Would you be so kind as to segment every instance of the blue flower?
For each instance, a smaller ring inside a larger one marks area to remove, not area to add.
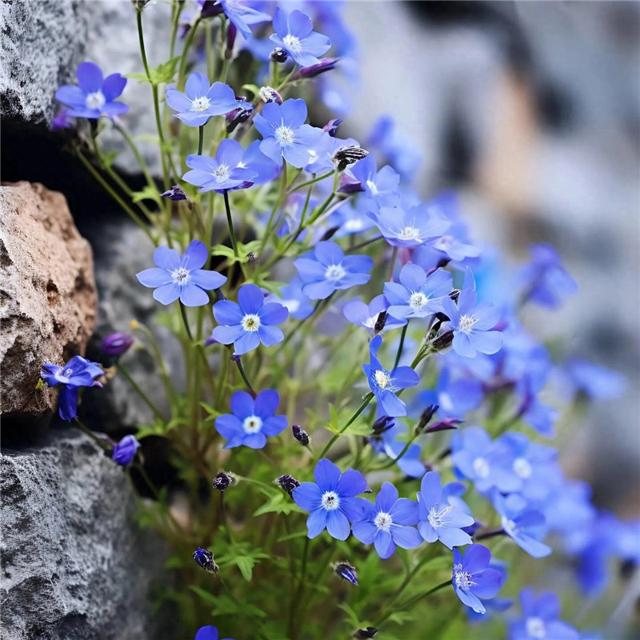
[[[296,63],[303,67],[314,65],[320,62],[319,57],[328,51],[331,45],[330,41],[326,36],[314,31],[311,18],[296,9],[289,14],[277,7],[273,20],[273,25],[275,33],[270,36],[271,41],[286,51]]]
[[[499,311],[493,306],[481,304],[477,304],[477,298],[473,276],[470,271],[466,272],[463,290],[460,292],[457,305],[449,298],[442,300],[444,313],[449,317],[449,327],[453,332],[453,349],[460,356],[472,358],[481,353],[490,355],[498,352],[502,348],[503,338],[501,332],[493,330],[499,320]]]
[[[117,331],[109,334],[101,341],[100,350],[103,354],[113,357],[117,357],[127,352],[134,342],[134,338],[126,333]]]
[[[302,291],[302,283],[300,279],[296,277],[289,283],[282,288],[279,296],[271,293],[267,298],[267,302],[276,302],[281,304],[286,307],[291,317],[298,320],[302,320],[313,314],[313,305],[307,297]]]
[[[319,143],[320,139],[328,134],[321,129],[313,127],[305,123],[307,116],[307,107],[303,99],[289,99],[279,105],[274,102],[267,103],[261,113],[254,117],[254,125],[264,139],[260,142],[260,151],[280,166],[283,158],[294,167],[302,168],[311,162],[314,157],[314,149]]]
[[[384,166],[378,171],[376,165],[376,161],[371,153],[365,158],[360,160],[350,167],[348,171],[359,183],[364,193],[359,198],[366,198],[374,212],[380,206],[391,206],[397,197],[400,178],[396,171],[389,166]]]
[[[572,359],[564,363],[564,367],[572,392],[576,394],[583,394],[592,399],[599,400],[610,400],[618,398],[625,389],[625,378],[619,373],[585,360],[577,359]]]
[[[346,540],[350,532],[350,523],[360,518],[365,500],[355,497],[367,490],[367,484],[363,475],[356,470],[348,469],[342,473],[334,463],[327,459],[321,459],[317,464],[314,471],[315,483],[307,482],[301,484],[293,490],[292,495],[295,503],[310,514],[307,520],[308,537],[313,538],[317,536],[326,528],[330,535],[339,540]]]
[[[118,464],[124,466],[129,465],[133,460],[140,445],[137,439],[132,435],[128,435],[123,437],[120,441],[113,446],[112,453],[112,460]]]
[[[219,640],[219,633],[217,628],[211,625],[208,625],[201,627],[197,630],[194,640]],[[232,640],[234,639],[228,638],[220,640]]]
[[[505,497],[495,492],[493,500],[495,508],[501,516],[501,525],[506,534],[514,540],[514,542],[534,558],[545,557],[551,553],[551,548],[540,541],[545,537],[547,528],[544,515],[536,509],[530,508],[524,498],[516,493]]]
[[[252,284],[247,284],[240,287],[238,294],[238,304],[228,300],[219,301],[213,305],[213,315],[220,326],[214,328],[211,335],[217,342],[224,344],[234,344],[235,355],[242,355],[258,347],[261,343],[268,347],[280,342],[285,338],[281,329],[273,325],[279,324],[287,320],[288,312],[283,305],[271,302],[265,303],[264,296],[260,288]]]
[[[414,370],[406,366],[401,366],[389,371],[383,367],[377,358],[377,353],[382,343],[382,338],[378,334],[370,341],[370,364],[363,366],[363,371],[367,377],[370,388],[377,400],[379,408],[385,415],[393,417],[403,416],[407,414],[406,404],[398,398],[397,392],[403,389],[417,385],[419,381],[419,376]]]
[[[477,613],[486,613],[482,600],[494,598],[499,591],[505,579],[505,574],[501,571],[490,566],[491,560],[491,552],[481,544],[474,544],[466,549],[464,555],[457,549],[453,550],[454,562],[452,574],[452,584],[457,597],[467,606]]]
[[[373,504],[367,502],[363,508],[362,519],[353,523],[353,533],[356,538],[365,544],[373,544],[379,556],[383,559],[389,558],[395,551],[397,546],[407,549],[414,548],[422,544],[422,540],[415,526],[418,520],[417,503],[405,498],[398,498],[398,490],[390,483],[385,481]]]
[[[271,16],[250,6],[249,0],[216,0],[216,4],[220,5],[222,10],[229,20],[245,38],[249,39],[252,35],[250,25],[271,21]]]
[[[450,549],[471,543],[471,537],[462,529],[474,524],[475,520],[464,508],[462,501],[457,497],[448,495],[447,488],[442,487],[439,474],[435,472],[427,472],[422,478],[420,491],[417,495],[419,512],[419,522],[418,529],[423,539],[431,543],[439,540]]]
[[[176,117],[189,127],[198,127],[204,125],[211,117],[225,114],[237,108],[242,103],[236,97],[232,88],[221,82],[214,82],[211,86],[208,79],[203,73],[195,72],[190,74],[186,82],[184,93],[176,89],[175,85],[169,85],[166,90],[166,101],[170,108],[176,112]]]
[[[387,303],[383,295],[378,295],[372,299],[368,305],[359,300],[353,300],[347,303],[343,308],[343,314],[346,319],[353,324],[361,326],[373,331],[378,320],[380,313],[387,310]],[[403,326],[406,322],[389,316],[386,320],[382,332]]]
[[[237,141],[225,139],[220,142],[214,157],[202,155],[189,155],[186,159],[186,164],[191,170],[185,173],[183,180],[198,187],[201,193],[215,191],[219,193],[230,190],[251,187],[257,174],[251,167],[246,166],[243,161],[244,155],[244,149]]]
[[[58,401],[58,414],[61,419],[67,421],[73,420],[77,415],[77,408],[78,388],[85,387],[101,386],[97,379],[104,374],[101,366],[80,356],[74,356],[65,364],[61,366],[50,363],[43,363],[41,370],[41,377],[49,387],[61,386]]]
[[[565,623],[559,620],[560,610],[560,603],[558,597],[553,592],[546,592],[537,596],[531,588],[524,588],[520,594],[520,602],[522,610],[522,617],[509,625],[509,640],[579,640],[580,634],[574,629]]]
[[[263,448],[267,442],[267,437],[274,437],[281,433],[287,426],[287,418],[283,415],[275,415],[276,410],[279,403],[279,395],[276,390],[267,389],[259,392],[254,399],[250,394],[244,391],[236,391],[231,398],[231,409],[233,413],[221,415],[216,418],[215,425],[218,432],[227,440],[224,448],[233,448],[239,446],[244,446],[255,449]]]
[[[434,214],[426,205],[420,204],[409,208],[396,206],[392,207],[384,206],[380,208],[379,212],[370,212],[369,215],[379,229],[381,233],[389,244],[396,247],[415,248],[437,237],[447,229],[450,223],[446,219]]]
[[[330,296],[334,291],[348,289],[354,286],[367,283],[370,278],[370,271],[373,265],[373,261],[370,257],[362,255],[345,255],[338,244],[327,241],[321,241],[316,244],[313,252],[305,254],[293,262],[303,283],[303,293],[313,300],[324,299]]]
[[[411,318],[425,318],[443,310],[443,300],[447,298],[452,289],[452,281],[451,274],[442,269],[438,269],[428,275],[422,268],[415,264],[407,264],[401,268],[398,278],[400,283],[390,282],[384,284],[384,295],[389,305],[388,312],[393,317],[403,320]]]
[[[153,256],[156,267],[147,269],[137,274],[137,279],[143,286],[155,289],[153,295],[154,299],[165,305],[171,304],[179,298],[181,303],[188,307],[202,306],[209,302],[207,291],[220,288],[226,281],[226,277],[214,271],[202,269],[208,258],[208,252],[205,245],[201,241],[194,240],[189,245],[182,256],[176,250],[165,247],[159,247],[155,249]]]
[[[370,444],[375,451],[392,459],[396,459],[402,452],[405,448],[407,437],[408,437],[406,424],[395,424],[389,428],[384,430],[380,436],[370,438]],[[396,462],[397,465],[403,473],[411,477],[418,478],[423,475],[425,471],[425,467],[421,460],[421,447],[417,442],[413,442],[404,453]]]
[[[112,74],[104,78],[100,67],[92,62],[83,62],[78,65],[76,73],[79,85],[63,85],[55,93],[56,100],[69,107],[65,115],[91,119],[97,119],[101,116],[114,117],[126,113],[128,109],[127,105],[116,100],[122,93],[128,80],[120,74]]]

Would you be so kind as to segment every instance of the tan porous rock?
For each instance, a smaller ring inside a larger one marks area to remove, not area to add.
[[[37,387],[41,365],[45,360],[60,364],[73,355],[82,354],[95,325],[97,300],[91,248],[78,232],[63,195],[46,189],[42,184],[23,182],[0,185],[0,413],[6,418],[41,414],[55,407],[55,392]]]

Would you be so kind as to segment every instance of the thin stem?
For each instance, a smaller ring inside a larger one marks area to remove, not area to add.
[[[397,609],[403,610],[407,609],[411,607],[415,604],[422,599],[431,595],[452,584],[451,579],[450,579],[437,585],[426,591],[416,595],[404,602],[398,605]],[[392,612],[391,612],[385,617],[389,617]],[[379,621],[378,624],[379,625],[381,621]]]
[[[401,358],[404,346],[405,339],[409,324],[409,321],[407,321],[402,330],[400,341],[396,355],[393,370],[397,369]]]
[[[237,246],[237,242],[234,230],[229,201],[228,190],[224,190],[223,195],[227,220],[230,238],[235,259],[238,259],[239,255]]]
[[[178,88],[183,89],[186,72],[186,68],[188,63],[188,54],[199,26],[202,18],[199,16],[189,31],[184,45],[179,68],[178,81]]]
[[[177,33],[179,26],[179,20],[184,4],[184,3],[180,1],[174,4],[174,13],[173,18],[172,29],[170,39],[170,59],[174,57],[175,52],[175,48]]]
[[[198,130],[199,131],[198,136],[198,155],[202,155],[203,146],[204,140],[204,129],[205,125],[201,125]]]
[[[133,389],[150,409],[159,421],[165,422],[162,414],[137,383],[131,376],[125,366],[120,363],[118,365],[118,370],[127,381]]]
[[[383,239],[383,235],[379,235],[355,245],[349,249],[349,253],[354,252],[382,239]]]
[[[82,431],[91,439],[101,448],[105,451],[108,451],[112,449],[112,446],[107,444],[102,440],[96,436],[94,432],[90,429],[76,416],[75,419],[76,426]]]
[[[185,306],[180,300],[180,309],[181,315],[185,329],[187,335],[189,339],[189,341],[193,343],[193,336],[189,324]]]
[[[290,604],[289,629],[289,636],[293,638],[297,637],[298,633],[293,634],[294,630],[295,614],[297,606],[301,599],[304,588],[304,582],[306,575],[310,543],[310,538],[305,537],[304,549],[303,552],[301,574],[297,590],[292,594],[292,598]]]
[[[114,124],[116,128],[120,133],[129,147],[137,161],[147,181],[148,185],[155,188],[155,183],[151,175],[147,164],[134,141],[124,126],[115,120]]]
[[[498,528],[496,529],[490,530],[474,535],[474,541],[484,540],[493,537],[494,537],[506,534],[503,528]]]
[[[283,171],[281,175],[281,184],[279,196],[275,201],[270,214],[261,243],[259,253],[263,254],[271,232],[276,213],[284,202],[286,193],[287,173],[287,164],[284,160],[283,167]]]
[[[289,194],[308,186],[315,184],[333,175],[336,169],[332,169],[332,170],[310,180],[294,185],[294,188],[289,188],[288,193]]]
[[[234,358],[235,361],[238,368],[240,374],[248,390],[255,399],[256,393],[249,380],[245,371],[242,363],[240,358]]]

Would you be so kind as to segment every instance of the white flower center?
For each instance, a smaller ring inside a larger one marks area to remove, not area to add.
[[[377,186],[373,180],[368,180],[367,179],[366,184],[372,195],[376,196],[379,192]]]
[[[288,50],[295,54],[301,53],[303,48],[301,42],[299,38],[291,34],[287,34],[283,39],[283,42]]]
[[[204,96],[202,97],[198,97],[193,100],[191,106],[191,111],[198,112],[202,112],[206,110],[210,107],[210,101],[208,97]]]
[[[101,109],[104,105],[106,101],[105,97],[102,92],[98,90],[87,95],[85,99],[85,104],[88,109]]]
[[[290,313],[295,313],[300,308],[301,302],[296,299],[290,299],[286,300],[282,300],[281,303]]]
[[[63,371],[63,375],[64,377],[69,378],[73,375],[73,370],[70,368],[68,368]]]
[[[392,516],[389,513],[380,511],[377,514],[374,519],[374,523],[378,530],[381,530],[385,532],[389,531],[393,522]]]
[[[178,285],[185,285],[189,282],[190,278],[190,274],[189,270],[184,267],[180,267],[171,271],[171,277],[173,282]]]
[[[249,332],[254,332],[258,331],[261,325],[260,317],[256,314],[246,314],[243,318],[241,324],[244,331]]]
[[[374,374],[375,381],[378,387],[384,389],[388,387],[391,381],[391,377],[386,371],[382,370],[376,370]]]
[[[346,274],[345,270],[341,264],[334,264],[328,266],[325,271],[325,279],[332,281],[337,281],[343,278]]]
[[[542,639],[546,637],[546,630],[544,622],[541,618],[537,617],[531,617],[526,619],[526,631],[528,636],[532,638],[538,639]]]
[[[514,460],[513,465],[513,469],[516,475],[522,479],[527,479],[531,477],[532,473],[532,468],[530,463],[524,458],[519,457]]]
[[[456,564],[454,567],[454,579],[455,583],[458,588],[467,589],[475,584],[471,577],[471,574],[468,572],[463,570],[463,564]]]
[[[460,317],[459,324],[459,330],[466,334],[470,334],[477,321],[477,319],[473,316],[464,314]]]
[[[473,462],[473,469],[476,475],[481,479],[485,479],[489,476],[490,472],[490,466],[486,458],[482,457],[477,457]]]
[[[403,240],[410,240],[419,241],[421,238],[421,234],[419,229],[415,227],[411,226],[406,226],[399,231],[398,237]]]
[[[420,292],[415,292],[411,294],[409,301],[409,305],[412,309],[416,310],[420,310],[426,305],[428,301],[428,297],[424,293]]]
[[[274,135],[278,143],[282,146],[290,145],[294,142],[295,136],[293,129],[283,124],[276,128]]]
[[[328,511],[332,511],[338,509],[340,505],[340,499],[337,493],[333,491],[327,491],[322,494],[321,500],[321,504],[324,509]]]
[[[452,506],[448,505],[435,505],[430,508],[427,518],[429,523],[434,529],[438,529],[444,526],[444,520],[447,514],[452,510]]]
[[[213,173],[216,183],[221,184],[228,180],[230,175],[231,171],[228,165],[220,164],[214,171]]]
[[[253,434],[257,433],[261,430],[262,424],[262,420],[259,416],[252,415],[245,418],[243,422],[243,428],[246,434]]]

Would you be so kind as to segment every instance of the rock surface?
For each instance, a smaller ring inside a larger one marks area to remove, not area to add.
[[[0,588],[4,640],[136,640],[170,638],[172,634],[153,631],[150,619],[152,604],[149,597],[150,584],[160,573],[164,559],[161,546],[147,531],[140,531],[134,523],[134,496],[126,475],[84,435],[74,431],[55,429],[42,447],[17,451],[5,450],[0,458],[2,503],[0,510],[0,523],[2,527],[2,574]]]
[[[3,324],[0,339],[1,399],[0,408],[3,418],[39,414],[54,408],[55,394],[52,390],[36,389],[42,361],[61,363],[73,355],[82,354],[95,325],[97,301],[91,249],[88,242],[81,237],[74,223],[63,195],[49,191],[41,185],[21,182],[0,187],[0,318]]]

